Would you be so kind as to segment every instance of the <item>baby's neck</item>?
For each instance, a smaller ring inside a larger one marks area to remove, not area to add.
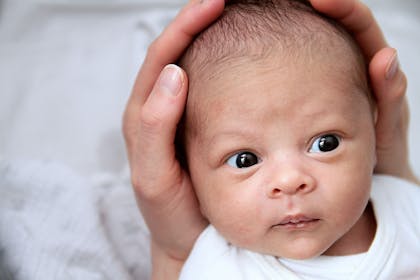
[[[369,248],[373,241],[376,231],[376,221],[371,203],[369,202],[364,212],[360,218],[352,228],[341,238],[332,245],[323,255],[335,256],[339,256],[357,254],[367,252]]]

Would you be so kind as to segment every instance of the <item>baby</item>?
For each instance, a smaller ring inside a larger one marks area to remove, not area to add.
[[[181,273],[181,279],[383,279],[420,278],[420,188],[401,180],[384,176],[372,177],[376,161],[375,150],[375,104],[370,92],[363,56],[350,35],[336,23],[313,10],[308,1],[302,0],[229,1],[222,17],[196,38],[179,63],[189,74],[189,95],[183,122],[178,131],[178,140],[184,150],[179,153],[185,160],[203,214],[211,224],[200,236]]]

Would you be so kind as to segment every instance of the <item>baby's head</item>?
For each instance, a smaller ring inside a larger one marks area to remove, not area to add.
[[[222,235],[232,244],[262,253],[289,258],[303,259],[323,254],[348,254],[354,245],[362,242],[352,233],[363,231],[366,224],[366,208],[369,198],[372,171],[375,163],[374,114],[362,55],[350,36],[336,23],[319,15],[303,0],[229,1],[222,17],[196,38],[179,63],[187,72],[189,79],[189,95],[185,114],[180,133],[191,178],[203,213]]]

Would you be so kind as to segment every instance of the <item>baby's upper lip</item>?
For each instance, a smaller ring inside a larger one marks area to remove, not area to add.
[[[297,214],[295,215],[288,215],[283,218],[277,225],[296,224],[308,222],[320,220],[315,218],[309,217],[303,214]]]

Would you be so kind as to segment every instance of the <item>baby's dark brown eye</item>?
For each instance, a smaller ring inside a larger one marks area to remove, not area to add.
[[[338,136],[331,134],[327,134],[329,135],[324,135],[315,139],[310,149],[310,152],[321,153],[329,152],[334,150],[339,146],[340,142],[340,140]]]
[[[258,157],[254,154],[250,152],[241,152],[232,156],[227,160],[227,164],[232,167],[237,168],[247,168],[259,163],[259,161]]]

